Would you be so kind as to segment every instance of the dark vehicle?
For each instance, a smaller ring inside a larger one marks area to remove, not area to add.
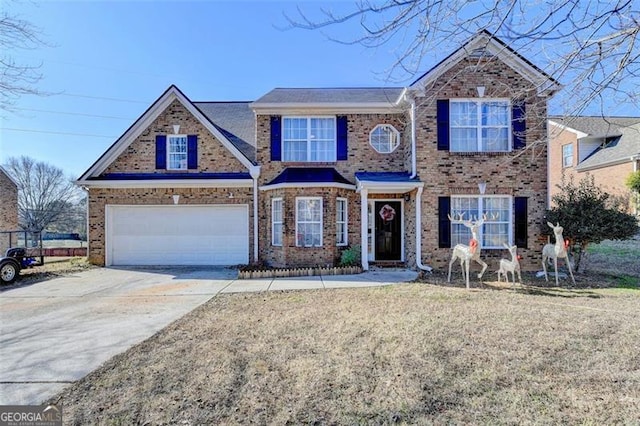
[[[27,257],[25,248],[17,247],[19,248],[9,248],[6,253],[5,257],[0,258],[0,282],[3,284],[9,284],[15,281],[20,273],[21,269],[28,268],[39,264],[34,257],[28,256]]]

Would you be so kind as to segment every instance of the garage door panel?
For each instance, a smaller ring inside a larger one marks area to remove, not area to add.
[[[248,263],[249,240],[248,227],[248,206],[234,206],[216,205],[214,206],[111,206],[108,210],[108,245],[110,253],[110,263],[114,265],[227,265]]]

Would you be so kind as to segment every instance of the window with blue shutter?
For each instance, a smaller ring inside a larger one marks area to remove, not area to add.
[[[514,202],[514,215],[515,219],[514,224],[514,241],[516,246],[520,248],[527,248],[528,242],[528,201],[527,197],[515,197]]]
[[[198,139],[197,135],[187,135],[187,157],[188,169],[192,170],[198,168],[198,154],[197,143]]]
[[[524,101],[518,101],[513,103],[512,108],[512,133],[513,149],[520,149],[526,147],[526,112],[525,105]]]
[[[155,139],[156,147],[156,169],[166,169],[167,161],[166,153],[167,145],[166,135],[156,135],[156,141]]]
[[[282,140],[281,135],[281,116],[270,116],[270,157],[271,161],[281,161],[282,156],[281,153]]]
[[[450,214],[450,210],[451,202],[450,197],[439,197],[438,200],[438,232],[439,230],[438,239],[439,240],[438,247],[441,248],[451,248],[451,223],[448,216]]]
[[[337,160],[347,160],[348,148],[348,123],[347,116],[337,116],[336,120],[337,150]]]
[[[437,100],[437,150],[449,150],[449,100]]]

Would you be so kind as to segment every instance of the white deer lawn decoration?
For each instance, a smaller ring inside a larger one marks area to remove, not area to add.
[[[503,259],[500,260],[500,267],[497,272],[498,276],[498,282],[500,282],[501,275],[505,275],[505,281],[508,282],[509,281],[508,272],[511,272],[513,281],[513,286],[515,286],[515,276],[517,272],[519,282],[522,283],[520,266],[519,262],[519,258],[517,254],[517,245],[510,246],[503,242],[504,247],[510,252],[511,256],[511,260]]]
[[[486,219],[486,213],[481,219],[474,221],[471,220],[463,221],[463,217],[464,213],[460,213],[458,221],[471,230],[472,237],[468,245],[458,244],[453,248],[452,257],[449,264],[448,281],[449,283],[451,279],[451,268],[456,259],[459,259],[462,270],[463,277],[466,282],[466,288],[470,289],[469,278],[469,273],[470,261],[474,261],[481,265],[482,269],[478,276],[479,279],[481,279],[487,267],[486,263],[480,259],[481,249],[478,240],[478,230],[484,223]],[[448,214],[449,220],[453,222],[452,216]]]
[[[558,258],[564,259],[574,285],[575,282],[567,252],[567,247],[564,242],[563,235],[563,229],[558,222],[555,226],[551,223],[547,222],[548,226],[552,228],[555,236],[555,244],[547,244],[543,247],[542,256],[542,262],[546,281],[548,281],[547,268],[547,263],[549,259],[553,259],[554,263],[556,286],[558,285]]]

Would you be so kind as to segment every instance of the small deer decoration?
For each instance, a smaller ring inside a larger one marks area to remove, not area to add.
[[[519,258],[517,254],[517,245],[510,246],[503,242],[504,247],[510,252],[511,256],[511,260],[503,259],[500,260],[500,267],[497,272],[498,276],[498,282],[500,282],[501,275],[505,275],[505,281],[508,282],[508,272],[511,272],[513,281],[513,286],[515,286],[515,274],[517,273],[519,282],[522,283],[521,276],[520,266],[519,262]]]
[[[468,245],[458,244],[453,248],[452,257],[449,265],[448,278],[448,282],[450,282],[451,276],[451,268],[456,259],[460,261],[463,277],[466,282],[466,288],[470,289],[469,278],[469,273],[470,261],[474,261],[481,265],[482,269],[478,276],[479,279],[481,279],[487,267],[486,263],[480,259],[481,249],[478,240],[478,230],[484,223],[486,219],[486,213],[480,220],[463,220],[464,213],[460,213],[458,221],[471,230],[472,237]],[[454,221],[450,214],[448,216],[450,221]]]
[[[567,252],[567,247],[564,242],[563,235],[563,229],[558,222],[555,226],[551,223],[547,222],[548,226],[552,228],[555,236],[555,244],[547,244],[543,247],[542,256],[542,262],[546,281],[548,281],[547,268],[547,263],[549,259],[553,259],[554,263],[556,286],[558,285],[558,258],[564,259],[574,284],[575,282]]]

